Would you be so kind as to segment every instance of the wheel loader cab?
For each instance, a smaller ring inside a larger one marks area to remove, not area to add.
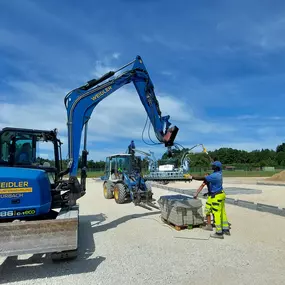
[[[0,218],[15,218],[13,217],[22,218],[29,216],[37,216],[46,214],[50,211],[52,202],[52,191],[56,186],[60,170],[59,158],[60,142],[57,138],[57,134],[56,130],[52,131],[47,131],[28,129],[4,128],[0,133],[0,191],[1,205]]]
[[[128,200],[133,201],[136,205],[144,201],[151,201],[152,197],[152,192],[148,185],[146,185],[143,179],[141,174],[142,166],[142,161],[140,156],[136,156],[133,154],[116,154],[106,158],[105,171],[105,175],[100,178],[103,180],[103,194],[106,199],[110,199],[114,198],[117,204],[121,204]]]
[[[123,174],[130,176],[135,172],[141,173],[141,158],[128,154],[116,154],[106,158],[105,169],[105,176],[104,174],[105,179],[110,180],[123,180]]]
[[[130,158],[132,157],[128,154],[115,154],[117,155],[113,155],[106,158],[105,169],[105,177],[110,180],[122,180],[123,176],[123,173],[130,173],[131,162]]]

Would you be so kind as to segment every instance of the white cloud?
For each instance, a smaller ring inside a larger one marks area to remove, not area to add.
[[[276,116],[271,116],[273,117],[269,117],[269,119],[274,120],[284,120],[284,117]]]
[[[165,70],[166,71],[162,71],[161,74],[169,76],[172,76],[174,74],[172,72]]]
[[[112,57],[116,59],[118,59],[119,58],[121,54],[116,52],[112,54]]]
[[[145,34],[140,37],[140,38],[142,41],[150,44],[158,44],[164,47],[174,50],[184,51],[188,51],[191,50],[191,46],[189,46],[186,44],[182,42],[180,42],[176,40],[169,40],[168,36],[167,38],[163,36],[160,34],[154,34],[150,36]]]
[[[96,61],[95,63],[95,67],[93,73],[92,71],[92,75],[96,76],[98,78],[102,76],[107,73],[107,72],[116,70],[117,69],[113,66],[107,65],[103,62],[101,61]]]
[[[237,120],[243,120],[256,119],[260,117],[257,115],[253,115],[250,114],[246,115],[241,115],[236,117]]]
[[[170,79],[175,80],[176,78],[176,76],[174,72],[168,70],[164,70],[159,73],[164,76],[165,76]]]
[[[96,161],[101,160],[105,161],[106,157],[107,157],[114,154],[122,154],[126,153],[128,145],[128,144],[124,146],[126,147],[118,147],[114,146],[111,148],[103,147],[99,149],[101,150],[94,150],[94,149],[89,151],[89,158],[94,160]],[[140,141],[135,141],[136,147],[136,149],[147,153],[150,153],[150,151],[155,152],[155,155],[156,159],[160,158],[160,157],[166,150],[164,147],[160,145],[156,146],[146,146],[139,142]],[[141,158],[145,158],[145,155],[138,152],[136,154],[137,156],[141,156]]]
[[[61,129],[66,128],[66,121],[64,112],[64,108],[57,106],[46,106],[44,103],[43,105],[36,103],[23,103],[18,105],[9,103],[2,103],[1,106],[0,119],[0,123],[1,127],[7,126],[23,128],[48,129],[52,129],[57,128]]]

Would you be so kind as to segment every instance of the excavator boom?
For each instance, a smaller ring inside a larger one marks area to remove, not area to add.
[[[77,172],[80,147],[81,135],[84,127],[86,127],[93,111],[97,104],[114,92],[123,86],[132,82],[134,85],[146,112],[152,124],[156,136],[159,142],[164,144],[167,147],[171,147],[179,129],[175,126],[170,128],[169,115],[164,116],[163,117],[154,91],[154,87],[146,68],[140,56],[137,56],[135,60],[122,67],[115,71],[111,71],[101,77],[101,78],[88,81],[87,84],[73,90],[66,95],[65,100],[65,105],[67,110],[68,124],[68,146],[70,163],[69,164],[69,172],[70,176],[76,176]],[[132,68],[113,78],[108,81],[105,81],[113,76],[119,71],[125,68],[133,63]],[[86,150],[86,140],[87,132],[85,129],[84,149]]]

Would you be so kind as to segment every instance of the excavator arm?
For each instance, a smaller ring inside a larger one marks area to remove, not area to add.
[[[175,126],[170,128],[171,124],[169,121],[170,115],[162,116],[158,101],[155,95],[154,86],[150,78],[146,68],[140,56],[137,56],[136,59],[115,71],[111,71],[104,75],[100,78],[91,80],[84,85],[69,92],[66,96],[64,100],[67,112],[68,122],[68,142],[69,164],[68,168],[65,172],[66,175],[68,172],[71,177],[75,177],[77,173],[81,138],[83,129],[85,127],[83,157],[83,165],[87,158],[86,142],[87,140],[87,124],[95,107],[101,101],[126,84],[133,83],[146,112],[152,124],[156,136],[159,142],[170,148],[173,144],[176,136],[179,129]],[[113,78],[108,81],[105,81],[114,76],[116,73],[132,64],[132,68]]]

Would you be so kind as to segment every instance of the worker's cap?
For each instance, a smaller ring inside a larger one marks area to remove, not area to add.
[[[217,167],[221,169],[222,169],[222,163],[219,161],[215,161],[211,163],[213,167],[214,166]]]

